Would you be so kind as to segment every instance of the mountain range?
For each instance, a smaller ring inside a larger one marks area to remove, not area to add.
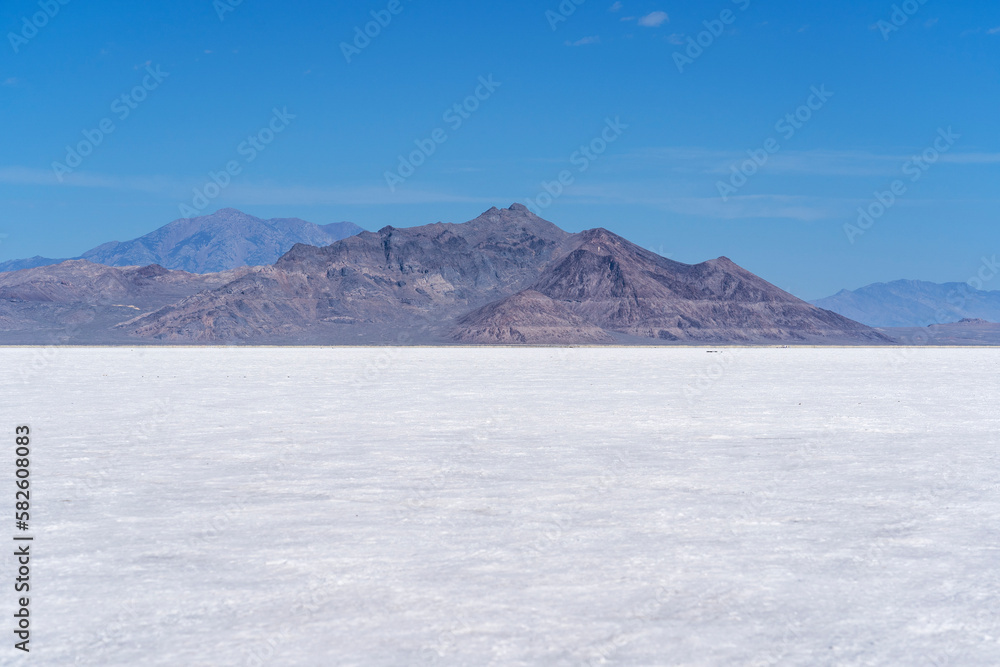
[[[873,327],[924,327],[932,325],[953,323],[963,319],[982,319],[991,322],[1000,322],[1000,291],[989,291],[977,290],[965,283],[949,283],[941,284],[912,280],[901,280],[887,283],[877,283],[852,291],[844,290],[833,296],[811,302],[817,306]]]
[[[211,215],[176,220],[142,237],[126,242],[109,242],[92,249],[75,258],[98,264],[120,267],[156,264],[168,269],[202,274],[225,271],[244,266],[271,265],[297,243],[326,245],[361,232],[362,228],[348,222],[318,225],[295,218],[263,220],[234,209],[223,209]],[[0,272],[54,265],[67,260],[37,257],[0,263]]]
[[[440,344],[646,344],[686,343],[887,344],[893,339],[869,327],[797,299],[723,257],[691,266],[660,257],[602,228],[571,234],[516,204],[507,209],[492,209],[466,224],[443,223],[363,232],[327,245],[297,243],[272,264],[204,274],[169,270],[159,265],[125,268],[105,267],[83,259],[0,275],[0,342],[30,342],[42,336],[67,342],[205,344],[248,343],[291,344],[425,343]],[[226,210],[214,216],[237,221],[243,214]],[[198,247],[213,247],[208,233]]]

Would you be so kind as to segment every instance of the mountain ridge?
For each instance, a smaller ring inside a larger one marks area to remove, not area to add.
[[[512,344],[890,344],[892,339],[871,328],[797,299],[724,257],[689,265],[662,257],[602,228],[571,234],[516,203],[505,209],[492,208],[466,223],[437,223],[405,228],[386,226],[376,232],[363,232],[324,246],[295,243],[272,264],[204,274],[171,270],[160,265],[111,267],[81,259],[0,275],[0,342],[37,342],[39,334],[71,330],[75,343],[262,344]],[[98,251],[104,256],[143,259],[150,248],[173,247],[194,229],[189,221],[162,228],[159,235],[136,249],[108,243]],[[242,226],[244,214],[223,212],[222,219]],[[211,239],[203,239],[198,248],[212,247]]]

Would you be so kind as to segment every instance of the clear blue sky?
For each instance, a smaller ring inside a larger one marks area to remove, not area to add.
[[[401,0],[392,15],[389,1],[293,2],[185,0],[157,3],[41,0],[55,16],[37,16],[38,30],[24,27],[41,9],[38,0],[9,0],[0,8],[1,52],[0,260],[37,255],[70,257],[104,241],[131,239],[181,216],[180,204],[195,205],[194,193],[232,161],[238,172],[204,210],[231,206],[262,217],[299,217],[319,223],[351,220],[369,229],[471,219],[487,208],[532,200],[566,170],[572,181],[543,215],[571,232],[600,225],[679,261],[696,262],[723,255],[806,299],[898,277],[963,282],[975,274],[983,257],[1000,253],[997,184],[1000,180],[1000,6],[978,0],[910,0],[914,15],[893,17],[893,0],[847,0],[835,3],[747,0],[686,2],[587,0],[563,17],[557,1],[487,3]],[[844,228],[899,178],[906,192],[852,244]],[[750,150],[768,160],[724,202],[717,185]],[[916,181],[904,165],[950,127],[959,136]],[[434,152],[392,191],[385,180],[422,139],[435,144]],[[53,162],[66,163],[67,148],[96,137],[102,122],[115,128],[69,173],[55,174]],[[347,60],[342,46],[382,10],[392,20]],[[702,34],[703,52],[679,69],[676,57],[707,27],[721,34]],[[592,159],[574,153],[603,134],[615,140]],[[281,131],[259,151],[244,141],[272,124]],[[444,113],[478,91],[475,111]],[[808,120],[793,128],[775,123],[796,110]],[[608,118],[628,127],[605,132]],[[832,98],[809,97],[824,85]],[[274,120],[274,108],[296,117]],[[491,75],[499,88],[480,87]]]

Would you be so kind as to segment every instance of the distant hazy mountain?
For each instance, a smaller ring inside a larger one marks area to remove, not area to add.
[[[323,246],[364,231],[348,221],[320,226],[296,218],[263,220],[233,209],[223,209],[211,215],[175,221],[133,241],[105,243],[73,259],[83,259],[93,263],[119,267],[158,264],[168,269],[199,273],[221,272],[243,266],[271,265],[297,243]],[[36,257],[25,260],[13,260],[0,264],[0,273],[56,264],[66,260]]]
[[[844,290],[833,296],[811,302],[816,306],[829,310],[870,326],[881,327],[925,327],[929,325],[956,322],[964,318],[980,318],[992,322],[1000,322],[1000,291],[986,291],[976,290],[964,283],[951,283],[939,284],[921,281],[901,280],[888,283],[877,283],[852,291]]]

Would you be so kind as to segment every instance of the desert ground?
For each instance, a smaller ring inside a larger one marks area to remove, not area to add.
[[[15,425],[32,428],[32,664],[58,665],[1000,665],[1000,402],[1000,349],[840,348],[232,348],[9,348],[0,350],[0,421],[12,448]],[[13,505],[14,454],[0,465]],[[0,605],[10,620],[16,597],[7,584]],[[2,558],[4,578],[14,577],[12,549]]]

